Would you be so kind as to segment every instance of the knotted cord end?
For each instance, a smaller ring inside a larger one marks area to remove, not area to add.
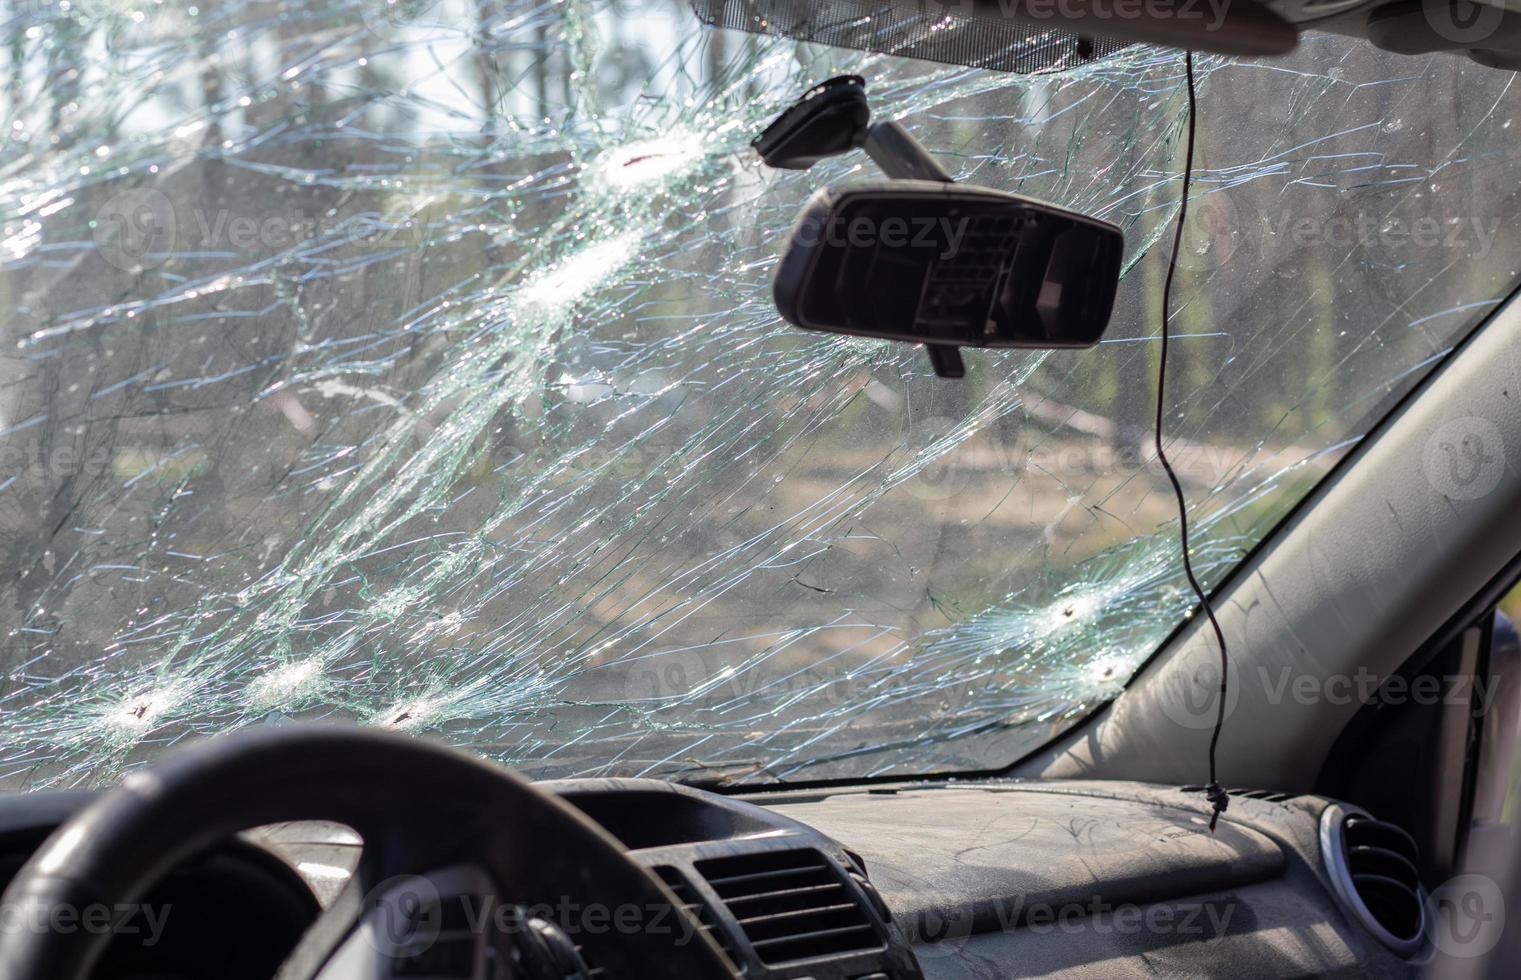
[[[1206,799],[1211,803],[1213,810],[1210,820],[1209,827],[1212,834],[1215,830],[1219,816],[1227,810],[1229,802],[1229,793],[1217,783],[1212,782],[1206,786],[1204,791]]]

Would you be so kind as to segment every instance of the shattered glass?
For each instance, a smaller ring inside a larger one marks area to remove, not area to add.
[[[173,0],[38,0],[5,8],[0,284],[5,313],[0,390],[0,780],[10,786],[99,783],[187,738],[297,719],[341,720],[431,734],[543,776],[618,774],[738,782],[975,769],[1007,765],[1112,696],[1193,608],[1177,554],[1176,517],[1150,441],[1161,286],[1178,200],[1185,103],[1180,55],[1140,46],[1048,75],[1009,75],[702,28],[682,0],[292,0],[198,6]],[[1318,35],[1286,62],[1201,61],[1198,193],[1178,281],[1167,427],[1198,531],[1196,565],[1216,585],[1396,400],[1516,283],[1514,78],[1458,58],[1404,59]],[[788,225],[813,189],[872,171],[857,154],[799,173],[766,172],[746,146],[752,135],[811,83],[846,71],[865,75],[877,115],[899,119],[960,178],[1051,200],[1122,224],[1127,270],[1107,341],[1089,352],[971,352],[966,382],[934,379],[920,349],[794,331],[778,320],[767,281]]]

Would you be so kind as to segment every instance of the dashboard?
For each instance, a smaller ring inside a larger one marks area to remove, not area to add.
[[[1388,882],[1401,876],[1390,862],[1405,847],[1397,829],[1321,797],[1239,792],[1213,835],[1202,798],[1177,787],[1120,782],[944,781],[729,796],[652,780],[596,779],[540,783],[593,818],[671,889],[689,926],[707,931],[746,980],[894,980],[1025,977],[1414,977],[1425,959],[1416,935],[1424,897],[1412,879],[1410,907]],[[178,871],[156,889],[162,903],[186,910],[151,948],[119,938],[99,976],[112,980],[209,977],[266,978],[356,862],[361,843],[328,825],[244,836]],[[0,796],[0,883],[8,879],[48,832],[90,798],[88,793]],[[1377,858],[1376,875],[1357,863]]]

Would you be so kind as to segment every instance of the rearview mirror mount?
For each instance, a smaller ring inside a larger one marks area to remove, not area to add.
[[[1123,235],[1115,225],[1031,199],[986,188],[958,184],[905,128],[893,121],[871,122],[863,78],[843,75],[812,87],[751,143],[767,166],[801,171],[828,157],[862,148],[890,179],[819,190],[807,204],[794,227],[773,279],[774,298],[782,317],[800,328],[926,344],[935,373],[942,377],[964,377],[960,347],[1073,348],[1097,344],[1110,318],[1123,259]]]

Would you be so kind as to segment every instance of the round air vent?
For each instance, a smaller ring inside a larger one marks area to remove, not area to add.
[[[1411,836],[1396,825],[1375,819],[1357,807],[1334,803],[1321,817],[1320,832],[1322,855],[1335,893],[1345,910],[1383,944],[1401,955],[1410,955],[1420,948],[1424,931],[1425,896],[1418,874],[1419,855],[1417,845]]]

